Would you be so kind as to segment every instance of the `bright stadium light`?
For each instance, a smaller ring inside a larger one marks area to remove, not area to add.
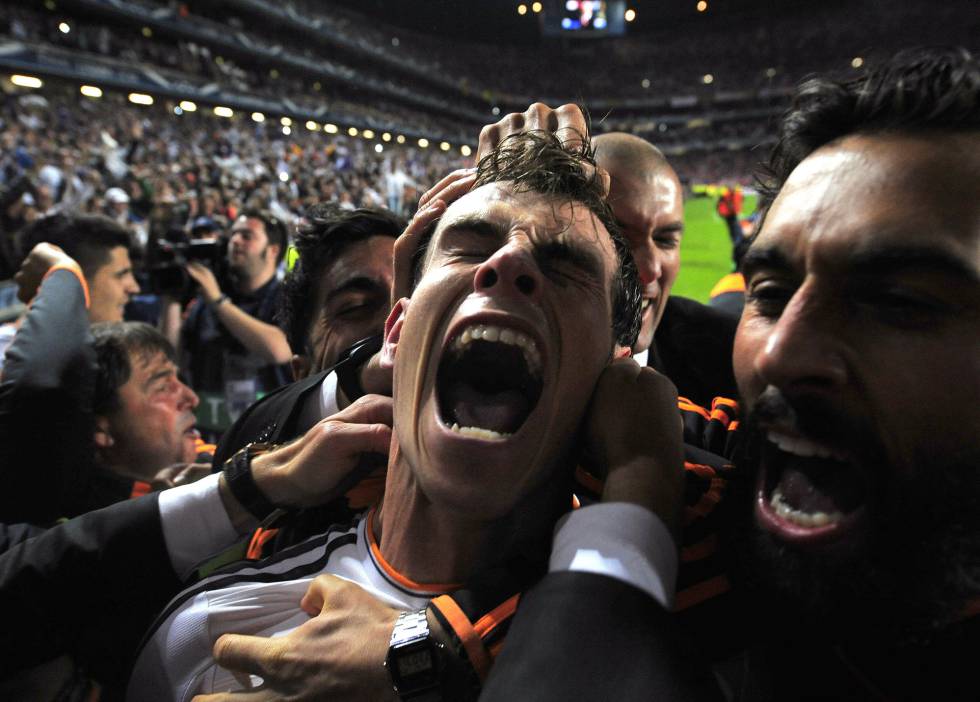
[[[15,74],[10,76],[10,81],[15,85],[28,88],[39,88],[43,86],[43,81],[37,77],[24,75]]]
[[[708,84],[712,84],[714,79],[712,74],[705,74],[702,79],[703,83],[707,85]]]
[[[283,126],[282,129],[282,133],[287,136],[291,134],[291,127],[289,126]]]
[[[68,34],[71,30],[70,25],[66,22],[61,22],[58,26],[59,31],[64,34]]]
[[[174,114],[179,116],[183,114],[184,112],[181,107],[178,105],[173,108],[173,112]]]
[[[641,82],[641,87],[647,90],[650,86],[650,81],[648,78],[644,78]]]
[[[697,12],[706,12],[708,5],[706,0],[699,0],[696,6]]]
[[[428,139],[424,138],[420,138],[417,143],[419,147],[423,148],[427,148],[429,145],[429,143]]]
[[[450,143],[445,141],[444,141],[440,143],[440,149],[443,151],[449,151],[451,147]]]
[[[197,106],[193,101],[184,100],[179,103],[179,105],[183,111],[188,112],[193,112],[197,110]]]
[[[229,118],[233,116],[233,111],[231,108],[224,106],[215,106],[213,109],[213,113],[217,116],[225,118]]]
[[[494,106],[493,108],[492,106],[491,112],[494,116],[498,116],[500,112],[500,108],[498,106]]]
[[[152,105],[154,101],[152,96],[146,94],[138,93],[133,92],[128,95],[128,100],[133,103],[143,105]]]
[[[336,134],[339,132],[339,128],[336,124],[328,123],[324,125],[324,132],[331,134]]]
[[[348,135],[352,137],[356,137],[359,133],[357,128],[352,126],[348,130]]]
[[[363,130],[362,135],[365,139],[373,139],[375,135],[375,133],[370,129],[367,129]]]
[[[517,10],[518,14],[522,16],[526,14],[528,9],[526,5],[522,3],[518,5]]]
[[[282,182],[286,182],[289,180],[289,176],[288,172],[284,171],[280,171],[278,175],[280,181]]]
[[[626,22],[631,22],[635,20],[636,16],[636,11],[631,8],[626,10],[624,14],[624,18]]]
[[[148,26],[144,26],[141,31],[142,35],[146,38],[151,38],[153,35],[152,29]]]
[[[567,0],[565,5],[566,9],[570,12],[575,12],[578,8],[578,0]]]
[[[777,72],[776,68],[772,67],[770,67],[766,69],[765,74],[768,78],[772,78],[776,76]]]
[[[87,97],[94,98],[101,98],[103,94],[102,90],[96,86],[88,85],[81,85],[80,90],[81,94]]]
[[[308,120],[305,125],[309,131],[318,131],[320,127],[318,123],[312,120]]]
[[[398,135],[396,139],[397,143],[399,144],[403,144],[407,141],[404,135]]]
[[[288,127],[292,125],[292,120],[288,117],[282,117],[280,120],[280,125]]]
[[[378,143],[376,143],[374,148],[375,152],[380,153],[382,153],[384,148],[382,144]]]
[[[532,3],[531,8],[534,13],[540,13],[542,10],[542,6],[541,2],[537,2]]]
[[[384,132],[381,136],[382,141],[387,142],[391,141],[392,137],[390,133],[388,132]]]
[[[851,66],[854,68],[860,68],[864,63],[863,57],[854,57],[851,62]]]
[[[260,123],[264,122],[265,118],[264,114],[260,112],[253,112],[251,115],[251,119],[256,122]]]
[[[460,147],[460,152],[462,156],[467,157],[472,154],[472,150],[470,146],[465,144]]]

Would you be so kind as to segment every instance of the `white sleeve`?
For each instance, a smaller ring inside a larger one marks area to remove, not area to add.
[[[208,557],[235,543],[240,537],[230,521],[219,494],[218,481],[220,474],[216,473],[193,483],[160,492],[158,500],[164,539],[174,571],[183,579],[193,567]]]
[[[574,510],[557,523],[549,567],[551,572],[565,570],[590,572],[606,575],[630,584],[648,593],[669,610],[673,603],[677,572],[677,549],[667,527],[653,512],[638,505],[622,502],[596,504]]]
[[[331,371],[324,379],[321,385],[320,402],[320,418],[327,418],[339,412],[337,397],[338,381],[337,375],[335,371]]]

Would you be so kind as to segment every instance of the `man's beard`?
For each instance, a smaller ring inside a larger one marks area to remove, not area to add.
[[[902,467],[884,464],[886,453],[879,436],[855,418],[844,417],[838,409],[809,400],[791,408],[780,394],[767,392],[745,423],[742,455],[737,459],[750,477],[757,475],[763,452],[767,450],[765,432],[759,429],[760,416],[793,412],[800,430],[813,439],[837,437],[867,470],[869,481],[864,528],[825,551],[798,549],[784,543],[754,523],[754,494],[740,496],[738,525],[730,540],[734,547],[736,577],[776,610],[784,611],[784,605],[818,629],[810,632],[840,638],[879,636],[909,640],[920,638],[964,616],[966,605],[980,595],[980,483],[977,479],[980,451],[972,445],[944,455],[931,447],[920,447],[910,464]]]

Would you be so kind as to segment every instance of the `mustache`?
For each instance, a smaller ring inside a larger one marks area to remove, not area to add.
[[[885,456],[883,444],[870,421],[846,410],[839,405],[819,396],[809,396],[790,397],[774,386],[769,386],[757,398],[746,421],[746,431],[753,443],[763,440],[764,427],[778,425],[791,426],[808,439],[841,449],[863,464],[878,462]]]

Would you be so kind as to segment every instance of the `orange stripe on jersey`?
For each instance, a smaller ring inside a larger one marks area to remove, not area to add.
[[[254,532],[246,553],[246,558],[250,560],[259,560],[262,556],[262,549],[266,543],[276,536],[279,530],[275,528],[271,529],[267,529],[260,527]]]
[[[711,466],[685,461],[684,466],[685,471],[689,471],[696,474],[699,477],[707,479],[712,479],[717,476],[717,472]]]
[[[466,615],[452,597],[445,594],[432,600],[431,605],[437,608],[452,628],[459,639],[474,669],[482,682],[486,679],[490,665],[490,660],[480,637]]]
[[[746,288],[744,277],[741,273],[731,273],[722,277],[711,290],[709,294],[709,298],[713,298],[723,294],[735,292],[744,292]]]
[[[729,591],[731,587],[726,575],[719,575],[682,590],[676,594],[675,599],[674,611],[678,612]]]
[[[721,424],[727,428],[731,420],[729,415],[724,409],[716,408],[711,411],[710,416],[711,420],[718,420]]]
[[[491,659],[495,660],[504,645],[505,639],[502,639],[489,647],[489,652]]]
[[[423,583],[418,583],[400,573],[385,560],[375,539],[373,527],[373,520],[377,509],[372,509],[368,514],[365,529],[370,549],[375,560],[389,578],[407,589],[419,592],[449,592],[460,588],[461,584]]]
[[[148,482],[136,480],[133,483],[130,499],[135,499],[146,495],[152,491],[152,485]]]
[[[497,627],[500,623],[513,616],[517,606],[520,594],[511,597],[507,600],[479,619],[474,626],[477,633],[481,638],[484,638]]]
[[[724,479],[718,478],[713,478],[710,483],[710,487],[701,497],[695,505],[685,508],[684,524],[687,525],[699,517],[704,517],[708,515],[721,500],[721,493],[725,483]]]
[[[689,562],[703,559],[713,554],[717,548],[717,538],[716,534],[712,534],[694,545],[681,548],[680,553],[680,558],[682,562]]]
[[[217,445],[205,442],[202,438],[199,437],[195,439],[195,453],[209,453],[213,455],[216,450],[216,446]]]
[[[706,420],[710,420],[710,416],[708,410],[701,406],[696,404],[684,397],[678,396],[678,406],[681,411],[692,411],[698,413]]]
[[[74,261],[71,263],[64,263],[58,264],[50,268],[42,279],[42,281],[57,270],[67,270],[73,273],[78,280],[83,290],[86,309],[90,308],[90,294],[88,285],[85,277],[79,265]]]

